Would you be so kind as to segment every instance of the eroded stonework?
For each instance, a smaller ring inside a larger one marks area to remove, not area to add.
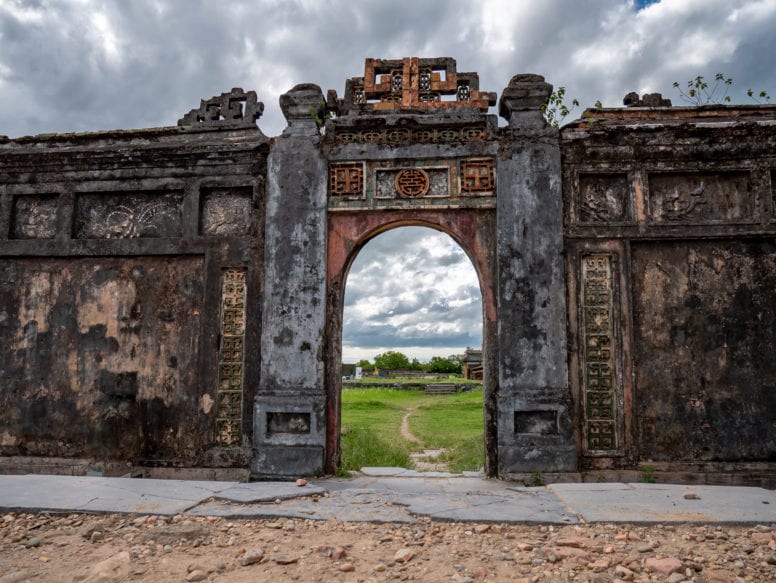
[[[482,366],[485,470],[488,475],[526,479],[530,474],[621,477],[647,464],[667,479],[731,480],[731,474],[753,483],[776,485],[774,428],[776,236],[776,106],[673,107],[658,94],[628,95],[626,108],[593,108],[559,130],[548,126],[541,111],[554,89],[540,74],[514,74],[498,100],[502,124],[490,112],[496,94],[480,91],[477,73],[460,73],[453,58],[408,58],[397,60],[366,59],[363,76],[347,79],[343,98],[309,83],[297,85],[279,99],[289,127],[271,140],[255,124],[264,108],[256,93],[237,88],[202,101],[173,127],[0,139],[0,372],[0,463],[27,472],[31,455],[55,467],[98,467],[111,474],[231,471],[272,479],[336,471],[340,459],[342,320],[347,271],[362,247],[378,233],[403,225],[424,225],[447,233],[460,244],[475,266],[483,298]]]

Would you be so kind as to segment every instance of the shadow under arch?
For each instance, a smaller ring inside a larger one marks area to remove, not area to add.
[[[354,213],[330,213],[328,219],[327,264],[326,350],[325,361],[326,391],[326,441],[324,467],[326,472],[333,473],[338,469],[340,458],[341,394],[342,382],[341,369],[342,337],[345,285],[349,271],[357,255],[366,244],[381,233],[404,226],[426,227],[445,233],[457,243],[470,259],[477,275],[482,296],[483,316],[483,395],[485,447],[485,473],[494,477],[497,473],[497,413],[498,359],[496,305],[496,217],[493,209],[441,210],[417,211],[365,211]]]

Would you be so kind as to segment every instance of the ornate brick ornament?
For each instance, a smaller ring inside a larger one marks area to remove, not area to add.
[[[394,184],[397,192],[400,196],[413,198],[422,196],[426,194],[429,188],[429,178],[427,173],[419,168],[412,168],[402,170],[397,173]]]
[[[461,193],[471,194],[490,193],[495,190],[495,178],[493,160],[472,160],[461,162],[460,168]]]
[[[246,269],[228,269],[224,274],[222,284],[221,319],[221,340],[219,349],[218,378],[216,405],[216,441],[218,445],[229,447],[240,446],[242,436],[242,422],[245,325]]]
[[[411,142],[426,143],[466,143],[482,141],[486,139],[488,135],[487,129],[483,126],[465,127],[466,128],[408,129],[375,129],[356,131],[337,131],[335,139],[338,144],[343,145],[354,143],[371,144],[403,145]]]
[[[349,79],[346,88],[346,98],[339,106],[343,115],[353,106],[361,110],[387,111],[396,110],[428,110],[466,108],[474,108],[484,112],[497,101],[494,93],[479,90],[479,79],[477,73],[458,73],[455,59],[447,58],[428,58],[409,57],[395,60],[375,59],[366,59],[364,76]],[[442,99],[453,96],[452,100]]]
[[[364,166],[362,162],[347,162],[331,164],[329,168],[329,191],[330,195],[335,196],[362,197],[364,194]]]
[[[230,92],[215,96],[207,100],[202,99],[199,108],[192,109],[178,121],[178,126],[206,125],[210,126],[217,124],[221,126],[242,125],[252,125],[263,114],[264,104],[258,101],[256,91],[245,91],[240,88],[233,88]]]
[[[610,255],[597,254],[587,256],[582,259],[582,294],[584,349],[584,370],[583,381],[585,396],[586,438],[588,450],[599,451],[617,450],[615,401],[614,342],[612,316],[613,304],[612,281],[612,259]]]

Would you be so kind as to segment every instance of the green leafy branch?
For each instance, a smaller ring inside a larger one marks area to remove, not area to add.
[[[684,89],[677,80],[672,86],[678,90],[681,98],[685,101],[695,106],[730,103],[731,99],[729,92],[733,84],[733,79],[718,72],[714,77],[714,81],[710,83],[703,76],[699,75],[685,83]],[[748,97],[760,104],[770,103],[770,95],[764,90],[757,93],[751,88],[746,91]]]
[[[553,127],[558,128],[563,121],[574,109],[580,105],[578,99],[572,99],[570,108],[565,102],[566,88],[562,86],[551,94],[547,102],[541,106],[541,110],[548,124]]]
[[[673,82],[673,87],[678,90],[681,98],[685,101],[693,105],[698,106],[713,104],[729,103],[732,100],[728,93],[733,83],[732,78],[726,76],[722,73],[717,73],[711,86],[701,74],[686,82],[686,87],[684,90],[678,81]]]

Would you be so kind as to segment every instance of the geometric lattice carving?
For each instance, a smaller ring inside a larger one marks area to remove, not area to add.
[[[246,315],[245,310],[246,288],[246,269],[227,269],[224,274],[222,284],[221,315],[221,329],[218,364],[218,379],[216,405],[216,441],[218,445],[228,447],[239,446],[241,442],[244,375],[244,348]]]
[[[479,160],[475,161],[467,161],[461,162],[460,169],[461,192],[477,194],[494,192],[495,186],[494,168],[492,160]]]
[[[396,176],[394,181],[396,190],[399,195],[405,197],[414,197],[423,196],[429,190],[429,178],[427,173],[419,168],[410,168],[399,171]]]
[[[331,196],[339,196],[362,197],[364,194],[364,170],[363,163],[359,162],[347,162],[341,163],[331,164],[329,171],[329,191]]]
[[[582,296],[584,348],[584,385],[587,450],[617,450],[615,397],[614,352],[614,342],[612,316],[613,307],[612,278],[612,259],[610,255],[598,254],[582,257]]]
[[[346,84],[346,96],[341,105],[341,114],[346,114],[353,106],[362,112],[370,111],[413,110],[420,111],[461,108],[474,108],[484,112],[496,101],[495,93],[479,91],[479,76],[475,73],[459,73],[454,58],[426,58],[408,57],[394,60],[378,59],[366,59],[364,76],[350,79]],[[453,99],[442,99],[449,96]]]
[[[206,100],[202,99],[199,108],[192,109],[178,121],[178,126],[216,126],[223,127],[230,126],[253,125],[263,112],[264,104],[257,100],[257,94],[253,91],[244,91],[240,88],[234,88],[230,91]]]

